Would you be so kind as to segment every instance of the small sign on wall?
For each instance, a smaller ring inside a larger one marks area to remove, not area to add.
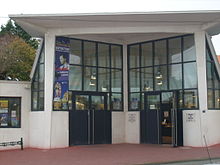
[[[130,123],[134,123],[136,120],[136,114],[128,114],[128,120]]]
[[[186,122],[195,122],[196,121],[195,117],[196,119],[196,113],[186,113]]]

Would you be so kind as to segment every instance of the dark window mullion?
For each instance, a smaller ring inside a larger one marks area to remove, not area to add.
[[[169,90],[170,89],[169,80],[169,67],[172,67],[172,65],[169,66],[169,44],[167,39],[166,42],[166,49],[167,63],[167,89]]]
[[[82,40],[81,45],[82,59],[82,83],[81,81],[82,87],[82,91],[84,91],[84,73],[85,71],[84,66],[85,68],[84,63],[84,43]]]
[[[99,65],[98,60],[98,44],[99,43],[95,42],[95,46],[96,52],[95,51],[96,61],[96,91],[98,91],[98,87],[99,83],[98,85],[99,81],[98,83],[99,78],[99,74],[97,73],[99,73],[98,68]]]
[[[183,37],[181,37],[181,60],[182,74],[182,103],[183,109],[185,107],[185,103],[184,94],[185,90],[184,92],[184,72],[183,57],[183,53],[184,45],[183,47],[184,40],[183,42]]]
[[[141,54],[142,50],[141,52],[142,47],[140,43],[139,46],[139,77],[140,89],[140,93],[139,97],[140,101],[139,100],[140,105],[139,103],[139,109],[141,109],[142,97],[141,93],[142,89],[142,80],[141,76],[142,78],[141,73],[141,66],[142,52]]]
[[[153,67],[152,65],[153,75],[153,91],[155,91],[155,72],[154,74],[155,70],[155,65],[154,67],[155,63],[155,42],[152,42],[152,52],[153,56],[152,60],[154,61],[152,61]]]
[[[112,50],[112,45],[109,45],[109,61],[110,71],[109,86],[109,97],[108,95],[106,96],[110,98],[108,98],[109,100],[110,107],[109,105],[110,108],[110,111],[112,111],[112,60],[111,62],[112,58],[112,53],[111,48]]]

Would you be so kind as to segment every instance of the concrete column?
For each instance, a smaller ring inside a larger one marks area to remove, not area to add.
[[[207,101],[207,88],[206,69],[206,47],[205,32],[203,31],[198,31],[200,32],[195,32],[195,40],[196,54],[197,68],[198,86],[199,104],[200,116],[199,120],[200,118],[201,141],[201,145],[204,145],[204,140],[203,136],[205,135],[207,131],[206,124],[207,108],[208,110]]]
[[[55,35],[48,33],[46,33],[45,36],[45,84],[44,103],[44,126],[44,136],[45,134],[44,141],[44,148],[50,148],[51,146],[51,136],[52,118],[53,100],[53,90],[54,72],[54,64],[55,44]]]

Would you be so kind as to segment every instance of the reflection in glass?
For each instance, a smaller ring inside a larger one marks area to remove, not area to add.
[[[154,61],[154,65],[166,64],[167,62],[167,47],[166,42],[167,44],[166,40],[162,40],[160,41],[156,41],[155,44],[155,54]]]
[[[198,108],[198,99],[197,101],[198,97],[197,90],[184,90],[184,107],[187,108],[191,109],[196,108]]]
[[[141,71],[142,89],[142,91],[152,91],[153,89],[153,68],[151,67],[149,68],[142,68]]]
[[[39,109],[42,110],[44,109],[44,91],[40,91],[39,94]]]
[[[197,74],[196,63],[194,62],[192,63],[184,63],[184,88],[197,88]]]
[[[110,87],[109,81],[110,77],[110,70],[108,69],[107,69],[102,68],[98,69],[98,90],[101,92],[108,92]]]
[[[94,66],[96,65],[96,44],[93,42],[84,41],[84,63],[85,65]]]
[[[84,70],[84,91],[94,91],[96,90],[97,82],[96,84],[97,80],[96,68],[94,67],[85,67]]]
[[[81,58],[82,54],[82,41],[78,40],[70,39],[70,62],[68,63],[73,64],[81,64],[82,62]]]
[[[141,59],[142,67],[148,66],[152,66],[153,64],[153,51],[152,42],[144,44],[141,45],[141,47],[142,54],[141,55]]]
[[[69,89],[72,90],[81,90],[82,88],[82,70],[81,66],[70,66],[69,75]]]
[[[121,94],[112,93],[112,100],[111,98],[112,102],[112,109],[115,110],[122,110],[122,99]]]
[[[111,87],[112,92],[121,92],[122,90],[122,71],[120,70],[114,69],[110,70],[112,71],[111,73],[111,77],[112,83],[111,81],[112,89]]]
[[[40,64],[39,67],[39,90],[43,90],[44,88],[44,64]]]
[[[183,59],[184,63],[186,61],[191,61],[196,60],[196,53],[195,48],[194,37],[193,35],[191,36],[185,36],[183,39]]]
[[[208,108],[214,108],[214,99],[213,101],[214,95],[214,91],[211,89],[212,90],[208,89],[208,94],[207,92],[208,97],[208,101],[207,99],[208,104]]]
[[[109,53],[109,45],[107,44],[100,44],[99,42],[98,47],[98,65],[104,67],[109,67],[109,56],[110,58]]]
[[[170,89],[182,89],[182,65],[180,64],[172,64],[174,65],[170,65],[169,68],[169,81]]]
[[[140,66],[139,63],[139,45],[133,45],[128,48],[130,48],[129,51],[129,56],[130,68],[135,68]]]
[[[140,106],[140,93],[134,93],[130,94],[130,102],[129,100],[130,105],[130,109],[133,110],[138,110]]]
[[[38,102],[38,92],[32,92],[32,106],[33,110],[38,110],[38,106],[37,108]]]
[[[160,95],[147,95],[147,104],[148,110],[159,110],[160,104]]]
[[[91,109],[94,110],[104,110],[105,106],[104,108],[104,96],[91,96]]]
[[[181,38],[177,38],[173,39],[169,39],[168,41],[169,49],[169,63],[174,63],[181,62]]]
[[[206,67],[207,71],[206,70],[207,73],[207,87],[209,88],[213,88],[213,75],[212,71],[213,73],[212,63],[211,62],[207,62],[206,66],[207,64],[207,69]]]
[[[76,110],[89,110],[89,96],[87,95],[76,95],[76,100],[75,105],[76,103],[75,107],[76,105]]]
[[[167,88],[167,66],[158,66],[160,67],[155,67],[154,73],[155,85],[154,83],[155,87],[155,90],[166,90]]]
[[[172,102],[173,96],[173,92],[162,92],[162,103],[168,103]]]
[[[138,69],[132,69],[131,71],[130,69],[130,73],[129,77],[130,81],[129,80],[130,90],[132,92],[136,92],[140,91],[140,78],[139,80],[140,76],[140,70]]]
[[[111,45],[111,67],[114,68],[122,68],[122,53],[121,46],[113,45]]]
[[[215,108],[218,109],[220,108],[220,90],[215,90]]]

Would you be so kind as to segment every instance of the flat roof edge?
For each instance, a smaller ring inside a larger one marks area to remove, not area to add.
[[[145,15],[168,14],[194,14],[211,13],[220,13],[220,10],[187,10],[185,11],[158,11],[140,12],[106,12],[88,13],[66,13],[48,14],[9,14],[9,17],[12,18],[36,17],[51,17],[56,16],[60,17],[71,16],[108,16],[127,15]]]

